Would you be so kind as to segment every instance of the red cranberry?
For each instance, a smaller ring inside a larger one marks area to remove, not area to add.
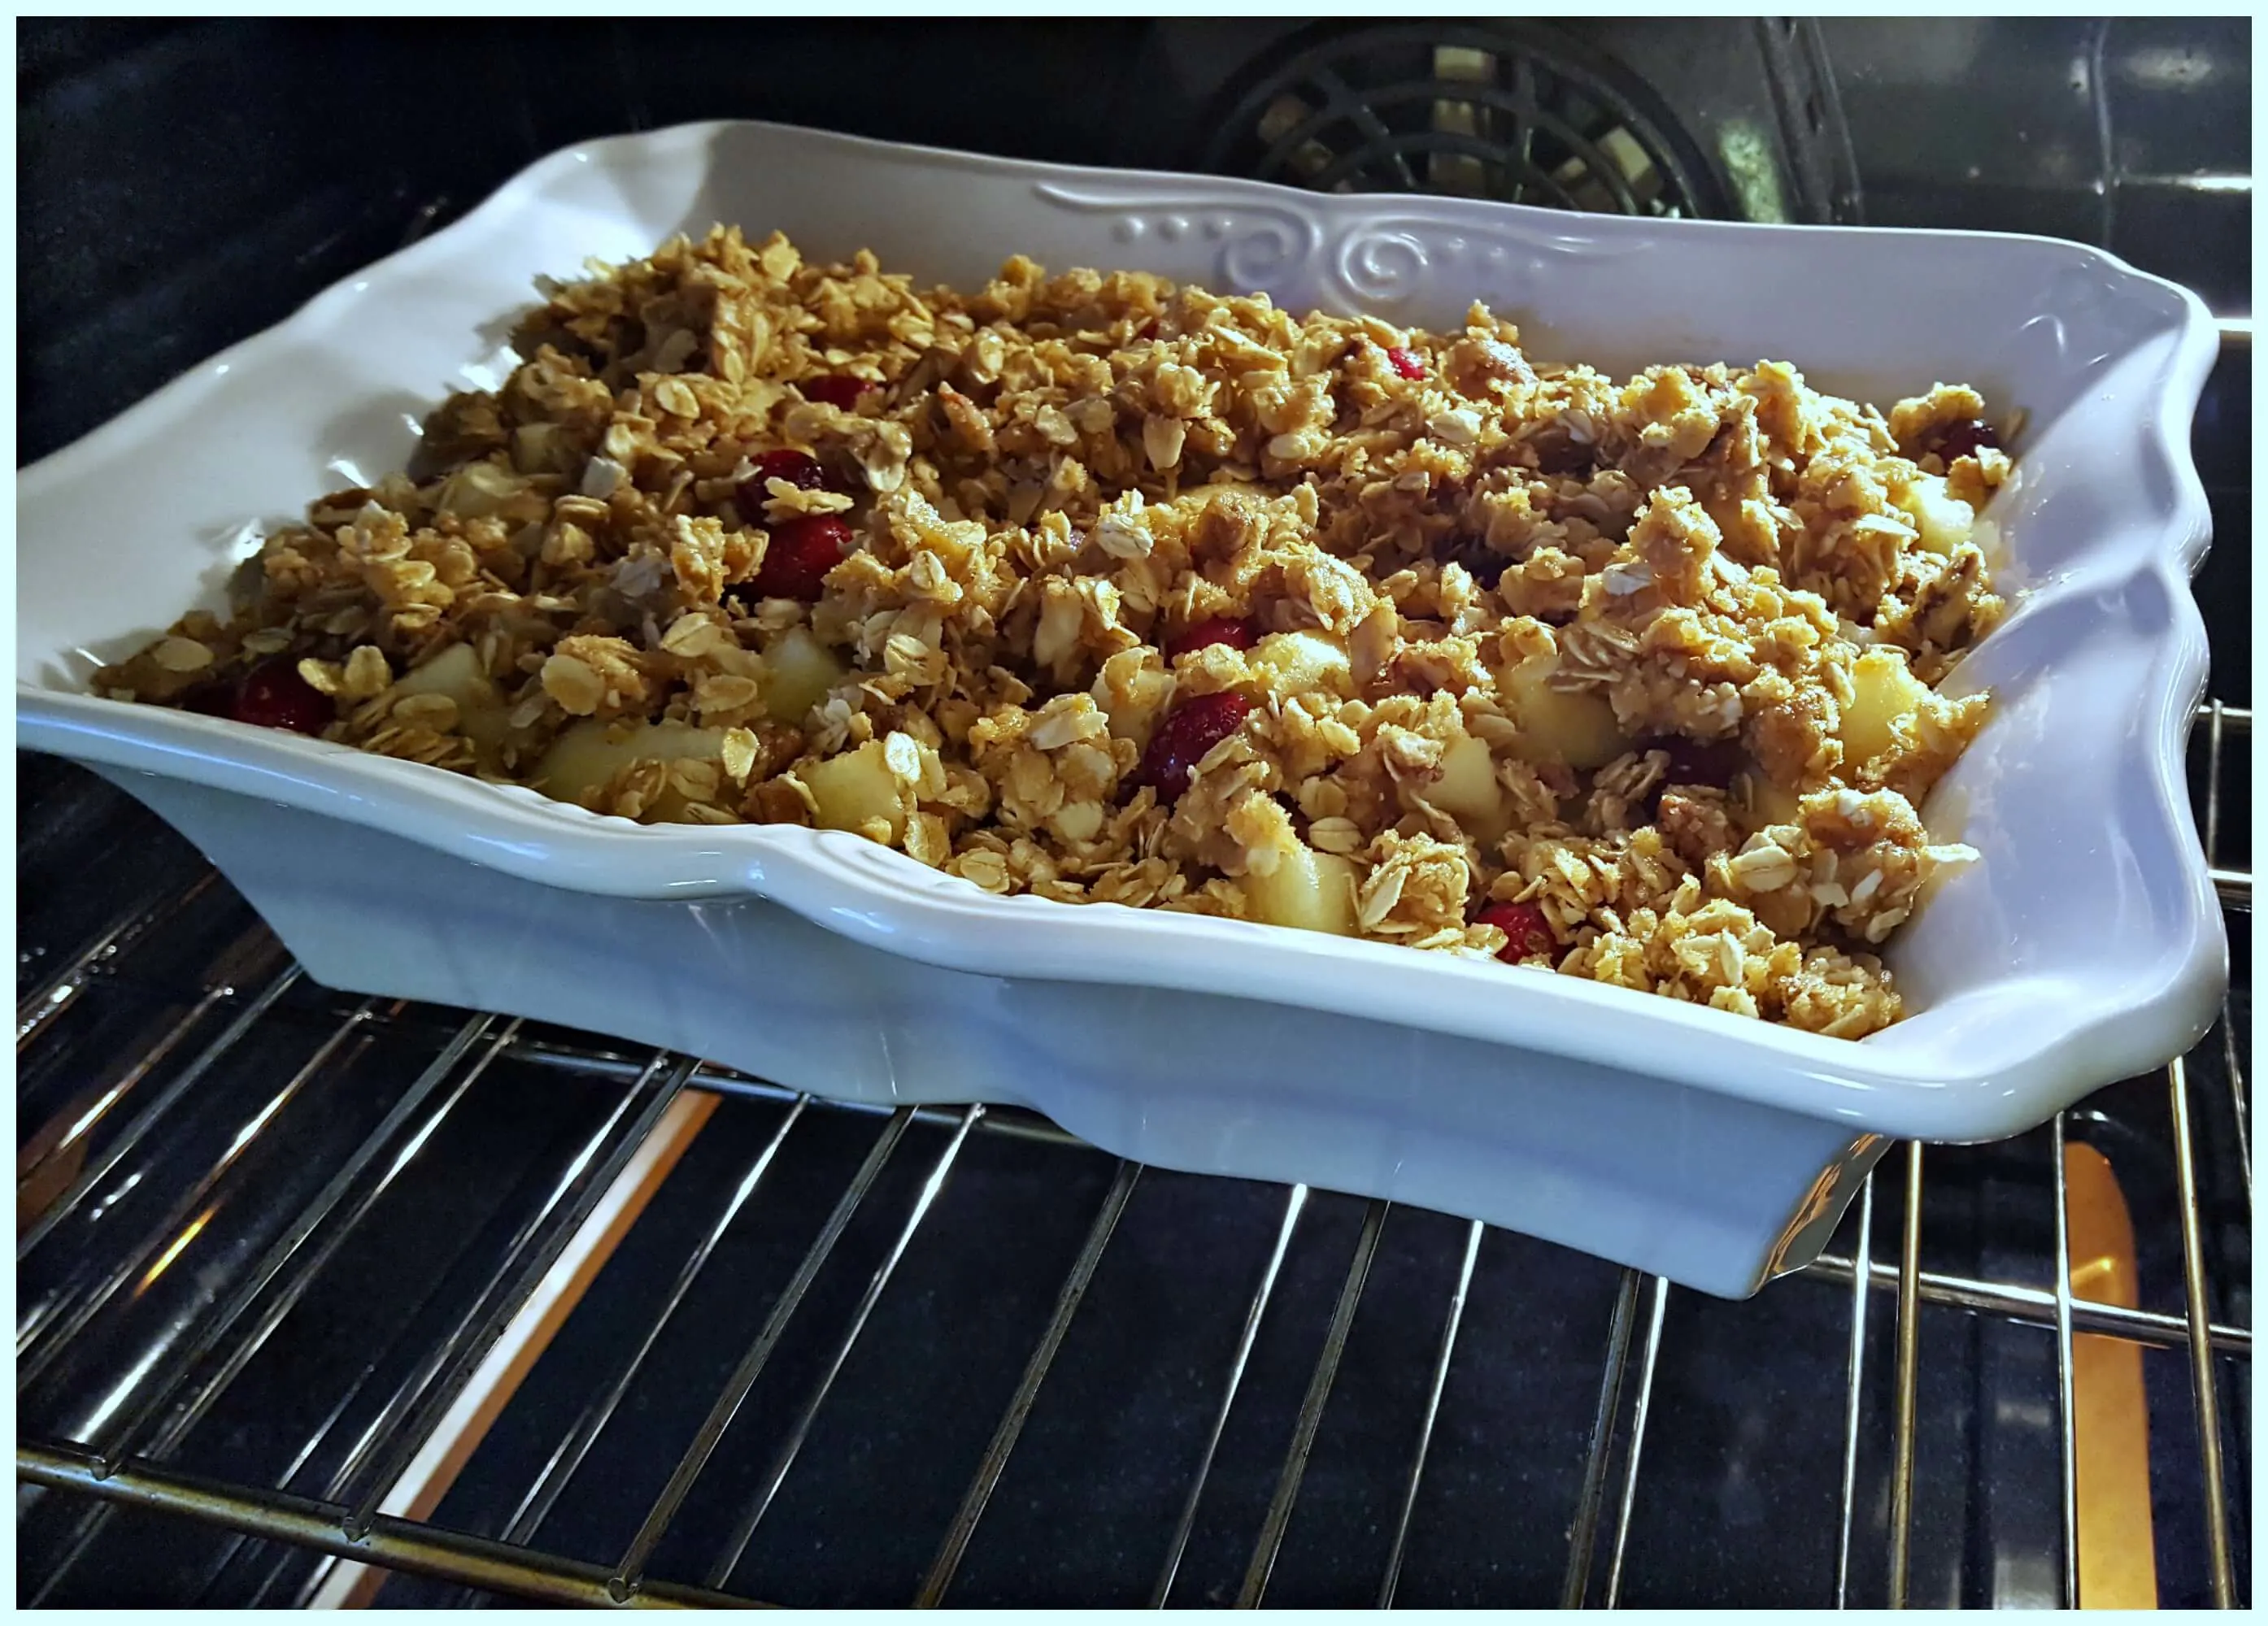
[[[1189,625],[1163,644],[1163,654],[1169,664],[1180,656],[1202,648],[1218,644],[1242,650],[1252,648],[1258,636],[1257,624],[1249,618],[1217,617]]]
[[[764,523],[764,505],[770,499],[768,482],[777,478],[799,489],[811,490],[834,489],[835,483],[817,460],[804,452],[784,448],[767,452],[755,459],[755,472],[735,488],[735,504],[747,524]]]
[[[782,448],[766,452],[755,460],[756,481],[780,479],[800,489],[821,489],[827,484],[826,471],[815,458],[806,452],[792,449]]]
[[[1239,693],[1224,692],[1191,698],[1174,707],[1158,725],[1138,770],[1135,783],[1152,785],[1166,802],[1177,799],[1188,787],[1196,765],[1219,742],[1236,732],[1252,710],[1252,703]]]
[[[1414,380],[1427,377],[1428,368],[1425,360],[1409,349],[1402,347],[1391,347],[1387,351],[1388,360],[1396,373],[1403,379]]]
[[[1935,452],[1948,467],[1961,457],[1975,455],[1981,448],[1998,448],[2000,443],[1997,432],[1990,423],[1981,419],[1951,424],[1939,429],[1925,440],[1924,451]]]
[[[335,711],[333,701],[312,687],[298,673],[296,660],[281,655],[260,665],[248,673],[239,687],[230,715],[238,722],[318,735],[332,722]]]
[[[829,405],[846,411],[853,410],[860,395],[876,386],[872,382],[849,375],[821,375],[801,379],[798,386],[807,401]]]
[[[854,541],[850,527],[841,519],[832,515],[810,515],[789,520],[772,529],[761,567],[749,587],[755,597],[793,599],[808,603],[821,599],[824,576],[839,563]]]
[[[1540,908],[1530,902],[1498,902],[1488,905],[1477,913],[1476,923],[1497,926],[1506,934],[1507,945],[1497,956],[1505,962],[1517,964],[1535,955],[1556,957],[1557,944]]]

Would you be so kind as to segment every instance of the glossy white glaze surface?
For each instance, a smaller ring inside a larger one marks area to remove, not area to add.
[[[2187,431],[2216,337],[2195,297],[2083,246],[2026,238],[1628,221],[1441,199],[1317,196],[1230,180],[1070,171],[746,124],[692,127],[587,145],[537,165],[459,224],[330,292],[18,478],[18,740],[116,770],[219,862],[318,975],[349,986],[539,1014],[728,1059],[822,1093],[1025,1100],[1116,1151],[1184,1166],[1340,1186],[1496,1219],[1724,1292],[1746,1290],[1802,1192],[1859,1133],[1979,1140],[2024,1129],[2097,1085],[2164,1062],[2204,1033],[2227,977],[2222,920],[2190,820],[2181,749],[2205,672],[2205,637],[2185,582],[2208,538]],[[814,256],[868,247],[918,279],[976,283],[1014,251],[1054,265],[1121,266],[1415,323],[1454,324],[1475,297],[1520,320],[1530,351],[1624,369],[1661,360],[1793,360],[1819,384],[1882,402],[1956,378],[2027,416],[2017,482],[1993,503],[2016,608],[1957,675],[2000,696],[1992,723],[1925,810],[1934,828],[1984,852],[1922,909],[1891,953],[1916,1014],[1861,1043],[1830,1041],[1572,979],[1226,921],[989,895],[852,836],[786,828],[640,828],[536,797],[294,737],[85,696],[91,665],[133,650],[195,602],[217,607],[261,526],[295,515],[313,495],[399,467],[444,392],[502,378],[502,340],[537,275],[564,276],[718,219],[785,231]],[[644,958],[746,992],[662,1023],[652,990],[569,950],[567,921],[638,901]],[[312,901],[383,894],[429,921],[362,947]],[[790,1044],[765,987],[799,958],[835,1019]],[[868,994],[885,982],[921,1045],[887,1044],[882,1072],[861,1084]],[[1362,1174],[1381,1139],[1462,1141],[1457,1154]],[[1754,1186],[1736,1223],[1702,1225],[1712,1181]],[[435,941],[511,943],[436,982]],[[1553,1173],[1619,1154],[1587,1196]],[[384,852],[398,888],[335,873]],[[1609,1224],[1609,1186],[1651,1217]],[[1613,1149],[1581,1139],[1585,1119],[1618,1125]],[[1266,1132],[1221,1127],[1233,1101]],[[1706,1247],[1673,1247],[1682,1215]]]

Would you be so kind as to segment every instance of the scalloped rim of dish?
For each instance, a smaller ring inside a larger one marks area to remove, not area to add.
[[[2176,587],[2176,628],[2154,704],[2154,807],[2185,854],[2185,950],[2175,975],[2121,988],[2125,997],[2014,1062],[1975,1068],[1924,1048],[1928,1010],[1861,1041],[1837,1040],[1543,970],[1191,915],[992,894],[853,835],[781,826],[642,827],[541,796],[314,739],[18,682],[18,744],[113,768],[178,778],[377,828],[533,882],[602,895],[673,901],[760,896],[866,945],[976,975],[1174,989],[1365,1017],[1681,1081],[1730,1096],[1898,1137],[1970,1141],[2020,1131],[2102,1084],[2153,1066],[2203,1035],[2218,1004],[2228,959],[2218,898],[2191,826],[2183,753],[2208,666],[2205,632],[2186,585],[2210,541],[2210,513],[2185,441],[2219,336],[2196,294],[2087,246],[2036,237],[2179,297],[2190,313],[2144,416],[2143,455],[2161,465],[2179,498],[2162,545],[2124,574],[2156,573]],[[103,426],[18,474],[19,500],[194,408],[229,370],[329,329],[383,278],[502,229],[556,176],[615,152],[653,158],[708,144],[732,120],[578,143],[532,164],[452,225],[332,286],[280,323],[213,357]],[[1028,179],[1151,186],[1197,177],[1040,164],[771,125],[755,125],[784,138],[851,151],[874,162],[946,165]],[[1612,233],[1883,234],[1879,229],[1597,217],[1585,226]],[[1215,176],[1202,180],[1227,193],[1352,212],[1367,202]],[[1556,226],[1563,218],[1541,209],[1455,200],[1487,212]],[[1900,239],[1970,239],[2016,234],[1910,231]]]

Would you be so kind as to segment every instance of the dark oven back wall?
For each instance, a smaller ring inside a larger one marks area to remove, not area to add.
[[[1376,143],[1429,104],[1419,84],[1441,72],[1439,48],[1501,70],[1515,56],[1545,78],[1515,78],[1587,140],[1629,124],[1677,176],[1660,201],[1707,215],[1751,209],[1706,132],[1742,129],[1778,174],[1771,205],[1808,219],[1856,207],[1852,178],[1778,124],[1768,58],[1800,77],[1788,33],[1753,22],[1302,19],[891,19],[887,28],[846,20],[706,18],[647,22],[26,20],[19,27],[19,462],[64,445],[215,351],[273,324],[317,291],[469,208],[526,165],[578,140],[689,121],[748,117],[1019,158],[1159,170],[1282,171],[1265,119],[1287,85],[1321,107],[1319,129],[1344,147],[1349,186],[1425,184],[1427,161]],[[1527,185],[1547,195],[1564,152],[1545,142]],[[1430,133],[1404,129],[1394,139],[1424,144]]]
[[[23,20],[18,29],[19,464],[65,445],[216,350],[270,326],[320,290],[475,202],[526,164],[575,140],[703,118],[752,117],[1008,155],[1078,163],[1171,163],[1162,145],[1182,133],[1126,105],[1155,30],[1140,20],[961,22],[895,18],[887,26],[835,21],[740,19],[694,23]]]

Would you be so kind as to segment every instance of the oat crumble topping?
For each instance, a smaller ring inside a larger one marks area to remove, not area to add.
[[[1132,273],[1048,275],[1020,256],[978,293],[918,290],[866,254],[832,267],[723,227],[545,294],[515,337],[523,363],[497,392],[455,394],[432,415],[409,471],[326,497],[263,546],[256,585],[228,622],[199,612],[95,681],[111,697],[200,709],[539,791],[637,821],[782,821],[853,830],[988,890],[1228,916],[1539,966],[1837,1036],[1860,1037],[1898,1019],[1901,999],[1875,952],[1967,847],[1933,842],[1915,810],[1984,722],[1988,701],[1938,686],[2000,614],[1978,511],[2011,470],[1975,391],[1949,385],[1881,411],[1814,391],[1789,364],[1656,366],[1627,381],[1527,357],[1514,327],[1476,305],[1454,334],[1287,311]]]

